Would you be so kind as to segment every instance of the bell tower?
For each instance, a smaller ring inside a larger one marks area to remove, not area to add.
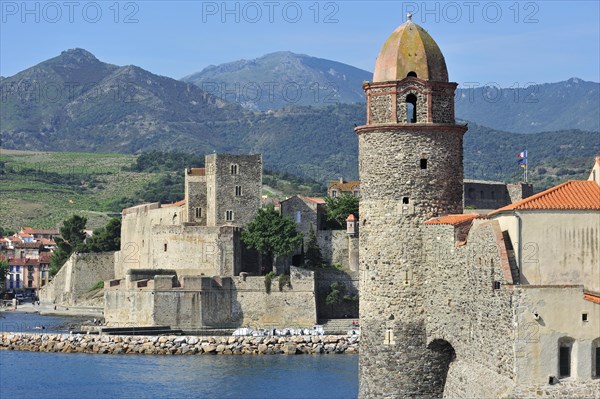
[[[425,298],[422,289],[428,274],[421,261],[423,244],[421,231],[423,222],[433,217],[462,212],[463,170],[463,135],[467,130],[466,126],[456,124],[454,117],[454,94],[457,84],[449,82],[444,57],[432,37],[421,27],[413,22],[409,13],[408,20],[397,28],[386,41],[377,59],[372,82],[363,84],[367,100],[367,123],[354,129],[359,139],[359,170],[361,185],[360,220],[360,313],[361,335],[359,368],[359,398],[433,398],[442,396],[444,382],[437,370],[442,354],[427,346],[427,318]]]

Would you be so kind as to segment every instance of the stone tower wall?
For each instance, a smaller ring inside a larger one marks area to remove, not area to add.
[[[206,176],[193,175],[187,169],[185,172],[185,198],[186,202],[185,207],[186,211],[185,220],[189,223],[196,223],[200,225],[206,226],[207,202],[207,191]],[[200,208],[200,217],[196,218],[196,208]]]
[[[367,94],[367,124],[400,123],[409,123],[407,112],[407,98],[410,94],[416,97],[416,123],[433,123],[454,124],[454,92],[457,84],[440,82],[428,82],[415,78],[408,78],[398,82],[390,82],[374,84],[365,84],[364,87]]]
[[[207,193],[207,225],[212,226],[216,225],[231,224],[243,226],[250,222],[254,217],[261,204],[262,174],[262,157],[258,155],[223,155],[211,154],[206,157]],[[233,211],[233,220],[228,221],[226,217],[228,211]],[[236,187],[241,187],[241,195],[236,195]],[[232,166],[237,166],[237,173],[232,173]]]
[[[432,92],[440,85],[448,90],[442,98],[451,99],[455,84],[431,83],[414,78],[408,78],[393,84],[365,84],[368,100],[368,125],[356,129],[359,136],[359,170],[361,183],[360,224],[361,233],[359,261],[361,293],[360,313],[361,333],[361,354],[359,366],[360,398],[425,397],[440,397],[443,393],[444,382],[440,376],[445,376],[450,358],[450,346],[427,346],[425,285],[429,277],[422,263],[422,250],[424,243],[422,236],[423,222],[433,217],[462,212],[463,157],[462,152],[464,127],[454,125],[453,107],[433,106]],[[406,123],[405,99],[410,92],[417,96],[417,123]],[[393,96],[386,100],[374,100],[387,90]],[[434,120],[445,120],[444,124],[430,123]],[[434,109],[441,115],[431,115]]]

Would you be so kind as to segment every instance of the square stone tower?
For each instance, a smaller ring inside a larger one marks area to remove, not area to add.
[[[195,223],[206,227],[207,201],[207,189],[205,168],[186,168],[185,172],[185,222],[190,223]]]
[[[244,155],[212,154],[206,156],[205,161],[207,208],[206,217],[206,226],[217,226],[227,224],[244,226],[253,219],[261,204],[262,174],[262,155]]]
[[[361,184],[359,269],[360,273],[360,315],[361,333],[359,371],[359,398],[433,398],[442,396],[444,383],[440,378],[440,367],[444,367],[445,350],[427,346],[425,335],[427,316],[424,305],[426,299],[422,289],[429,275],[421,260],[423,244],[421,225],[428,219],[446,214],[462,213],[463,157],[463,136],[467,128],[454,122],[454,94],[457,84],[449,82],[444,58],[437,44],[425,30],[413,22],[409,16],[408,21],[397,28],[385,43],[378,57],[372,82],[363,84],[367,99],[367,123],[354,129],[359,139],[359,171]]]

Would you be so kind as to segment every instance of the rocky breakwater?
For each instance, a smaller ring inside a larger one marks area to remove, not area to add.
[[[358,352],[358,337],[345,335],[265,337],[231,336],[196,337],[192,336],[129,336],[50,334],[18,333],[0,333],[0,350],[17,350],[47,352],[77,353],[120,354],[151,354],[174,355],[219,354],[227,355],[310,354],[354,354]]]

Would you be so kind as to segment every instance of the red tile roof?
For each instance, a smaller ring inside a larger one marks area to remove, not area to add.
[[[360,186],[360,181],[344,181],[343,183],[338,180],[339,181],[331,181],[329,185],[328,190],[332,189],[334,187],[338,189],[342,192],[352,192],[355,186],[359,188]]]
[[[301,195],[297,196],[305,200],[318,204],[324,204],[327,202],[322,198],[311,197],[303,196],[299,196]]]
[[[189,168],[187,173],[188,175],[197,176],[205,176],[205,168]]]
[[[26,234],[30,234],[34,235],[38,234],[45,235],[59,235],[60,233],[58,230],[54,229],[34,229],[30,227],[22,227],[21,231]]]
[[[184,205],[186,202],[186,200],[182,200],[174,203],[161,205],[163,207],[178,207]]]
[[[482,215],[476,214],[451,214],[453,215],[448,215],[428,220],[423,224],[430,225],[451,225],[456,226],[465,223],[469,222],[475,219],[486,219],[486,217]]]
[[[600,304],[600,296],[589,293],[584,293],[584,299],[591,302],[598,304]]]
[[[15,245],[15,248],[24,248],[37,249],[44,245],[40,242],[22,242]]]
[[[25,258],[11,258],[13,259],[9,259],[9,265],[14,266],[34,266],[39,264],[39,260],[35,259]]]
[[[490,213],[489,215],[495,214],[503,211],[522,210],[600,210],[600,187],[595,181],[589,181],[573,180],[564,183],[522,200],[496,210]]]

